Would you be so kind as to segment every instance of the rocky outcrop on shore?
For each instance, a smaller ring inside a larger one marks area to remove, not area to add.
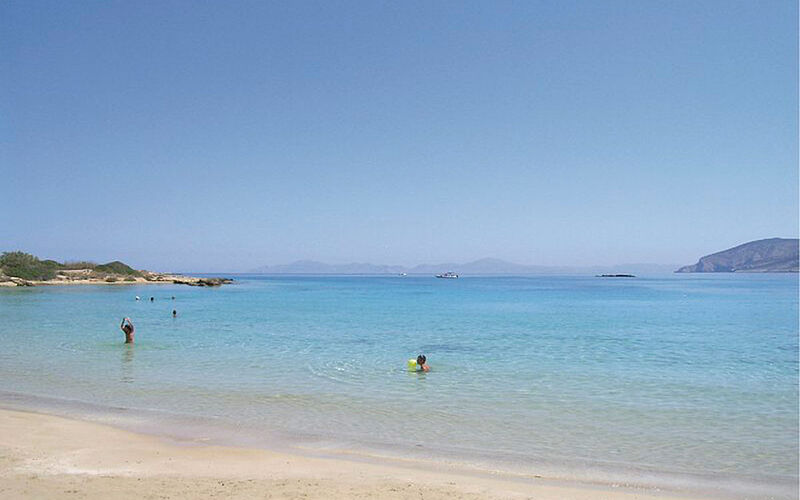
[[[228,278],[210,277],[195,277],[179,275],[158,273],[151,273],[143,271],[144,279],[149,282],[169,282],[175,284],[179,284],[191,286],[210,287],[214,287],[232,283],[234,281]]]

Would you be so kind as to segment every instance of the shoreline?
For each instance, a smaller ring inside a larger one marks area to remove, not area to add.
[[[0,474],[3,478],[0,494],[10,497],[48,497],[68,491],[82,494],[84,498],[138,498],[152,494],[175,498],[191,498],[221,495],[245,498],[270,494],[278,497],[337,498],[369,497],[374,498],[535,498],[544,500],[569,498],[589,500],[608,499],[620,500],[693,499],[718,497],[612,484],[580,483],[535,476],[516,476],[497,471],[474,471],[446,464],[434,464],[412,459],[378,459],[345,452],[316,456],[280,451],[208,444],[195,440],[178,440],[130,431],[99,423],[29,411],[0,409]]]
[[[19,287],[90,285],[132,285],[155,284],[174,284],[204,287],[215,287],[234,282],[231,278],[209,277],[197,277],[166,273],[154,273],[148,272],[143,276],[111,276],[114,279],[76,276],[77,272],[63,275],[51,280],[27,280],[15,277],[3,276],[6,281],[0,281],[0,287],[6,287],[10,288]]]
[[[351,498],[356,495],[374,498],[418,498],[423,490],[426,498],[473,498],[467,494],[490,481],[493,485],[474,498],[579,498],[588,500],[636,498],[646,500],[661,498],[684,499],[791,499],[797,496],[796,483],[777,476],[773,478],[734,474],[719,476],[696,476],[692,474],[645,472],[643,476],[609,475],[594,467],[578,473],[532,464],[521,469],[502,462],[476,462],[455,457],[421,456],[410,450],[385,450],[365,448],[354,443],[319,447],[313,444],[252,428],[239,429],[233,436],[228,426],[169,413],[163,415],[133,408],[97,406],[91,403],[15,393],[0,393],[0,462],[13,450],[37,449],[43,453],[35,463],[54,461],[64,465],[57,452],[63,441],[76,433],[88,436],[74,453],[103,456],[120,447],[115,437],[95,438],[106,433],[135,436],[141,448],[146,442],[168,447],[173,450],[202,449],[208,463],[198,463],[195,456],[192,467],[169,472],[201,481],[226,481],[245,476],[249,482],[263,481],[264,476],[226,462],[230,453],[246,452],[259,456],[259,460],[277,456],[302,465],[303,478],[318,481],[336,480],[321,491],[301,492],[312,498]],[[96,466],[95,472],[76,462],[63,470],[39,470],[35,475],[59,475],[61,483],[73,475],[104,476],[108,480],[139,474],[139,470],[120,472],[124,465],[112,457]],[[364,470],[383,470],[381,478],[395,482],[368,491],[332,496],[327,490],[336,491],[366,474]],[[38,434],[38,426],[52,426],[42,420],[63,421],[76,428],[53,437],[50,443],[27,441],[21,437]],[[4,423],[10,414],[17,414],[30,428],[7,429]],[[413,481],[419,488],[414,495],[394,497],[395,492],[409,491],[395,483]],[[136,463],[150,465],[166,452],[146,447],[151,453]],[[291,477],[285,469],[274,471],[265,465],[263,470],[285,482]],[[198,473],[200,469],[218,471],[216,464],[224,462],[227,472],[210,476]],[[0,476],[7,477],[26,470],[4,466],[0,467]],[[253,490],[243,497],[261,496],[273,486],[263,483],[260,490]],[[321,463],[331,472],[327,476],[314,475]],[[147,477],[137,479],[164,482],[145,470]],[[4,436],[20,438],[10,447]],[[106,498],[89,492],[85,498]],[[183,486],[173,485],[174,493],[182,491]],[[222,450],[217,457],[210,450]],[[196,492],[185,498],[193,498],[201,494]],[[444,491],[430,492],[447,485]],[[85,482],[83,477],[71,481]],[[504,491],[496,495],[489,492]]]
[[[223,417],[198,416],[167,410],[104,405],[76,399],[65,399],[42,395],[0,391],[0,410],[5,410],[47,415],[106,426],[171,442],[211,445],[229,448],[263,450],[310,457],[344,458],[349,461],[410,464],[420,467],[455,469],[469,474],[500,475],[516,480],[536,478],[568,484],[606,488],[622,487],[639,491],[663,491],[703,498],[797,498],[796,478],[777,475],[730,473],[701,473],[683,470],[657,469],[642,464],[573,459],[562,457],[544,457],[534,462],[506,455],[502,458],[490,453],[471,452],[465,455],[453,449],[431,451],[406,444],[393,445],[378,441],[344,439],[322,434],[292,433],[239,423]]]
[[[242,427],[235,422],[153,409],[107,406],[80,400],[54,398],[49,396],[0,391],[0,459],[4,453],[2,412],[30,414],[110,429],[182,448],[195,447],[231,450],[247,450],[311,460],[328,460],[337,463],[341,474],[348,474],[351,466],[384,466],[399,472],[418,471],[497,480],[530,486],[532,498],[544,498],[536,487],[543,485],[582,491],[586,490],[606,492],[596,496],[555,495],[551,498],[621,499],[630,497],[607,496],[609,492],[626,492],[644,500],[663,498],[737,500],[764,498],[776,500],[797,498],[797,478],[754,474],[707,474],[651,469],[643,465],[627,464],[634,468],[626,472],[599,461],[577,468],[556,462],[539,461],[522,465],[507,461],[438,453],[419,453],[413,448],[375,446],[364,442],[343,442],[307,435],[292,435],[249,426]],[[430,497],[426,492],[428,498],[464,498],[461,494]],[[378,492],[367,497],[385,497],[387,492]],[[0,477],[6,470],[0,466]],[[329,498],[323,494],[314,498]]]

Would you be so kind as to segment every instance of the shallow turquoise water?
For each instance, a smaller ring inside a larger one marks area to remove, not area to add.
[[[677,275],[629,279],[535,276],[441,280],[425,277],[313,277],[239,276],[236,284],[216,289],[171,286],[82,286],[0,290],[0,388],[6,400],[35,396],[145,412],[149,419],[164,415],[226,429],[227,434],[258,445],[278,438],[316,449],[346,447],[489,464],[523,472],[562,471],[567,475],[659,474],[725,481],[733,477],[757,483],[796,483],[798,463],[798,282],[797,275]],[[404,360],[425,352],[433,371],[427,374],[406,373]],[[118,326],[122,316],[133,317],[137,343],[127,347]]]

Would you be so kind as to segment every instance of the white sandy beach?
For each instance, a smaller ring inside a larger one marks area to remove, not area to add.
[[[424,464],[382,464],[334,458],[317,458],[263,450],[179,443],[98,424],[27,412],[0,410],[0,498],[79,498],[96,499],[151,498],[317,498],[324,499],[366,498],[416,499],[493,498],[578,499],[582,500],[619,499],[691,498],[660,492],[605,486],[565,484],[543,478],[516,478],[451,470],[425,470]]]

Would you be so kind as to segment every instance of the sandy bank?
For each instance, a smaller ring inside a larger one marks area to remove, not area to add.
[[[48,280],[27,280],[15,277],[0,276],[0,286],[10,287],[25,286],[83,285],[130,285],[153,284],[179,284],[193,286],[208,286],[212,287],[230,283],[233,280],[222,278],[203,278],[164,273],[142,272],[142,276],[127,276],[117,275],[97,277],[93,275],[92,270],[85,270],[61,271],[55,278]]]
[[[372,498],[405,499],[502,498],[643,500],[689,498],[660,492],[584,485],[570,485],[539,478],[516,478],[451,470],[433,470],[424,468],[424,464],[379,464],[333,458],[316,458],[269,451],[174,442],[122,430],[98,424],[33,413],[0,410],[0,498],[87,498],[91,499],[150,498],[317,498],[321,499]]]

